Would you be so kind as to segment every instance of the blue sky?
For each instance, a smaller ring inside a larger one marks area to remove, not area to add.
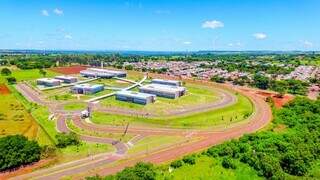
[[[77,0],[73,1],[21,0],[0,0],[0,17],[1,21],[0,32],[0,49],[42,49],[65,50],[129,50],[172,51],[215,50],[320,50],[320,0],[192,0],[129,0],[125,1],[119,0]]]

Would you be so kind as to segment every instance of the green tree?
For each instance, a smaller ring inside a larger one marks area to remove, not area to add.
[[[7,68],[3,68],[1,71],[1,75],[3,76],[7,76],[11,75],[11,71]]]
[[[43,69],[39,69],[39,74],[43,76],[44,78],[46,76],[47,72]]]
[[[30,141],[25,137],[21,135],[15,135],[13,136],[8,136],[0,138],[0,171],[1,171],[21,166],[21,165],[25,165],[30,163],[35,162],[40,160],[41,151],[40,147],[36,141]]]

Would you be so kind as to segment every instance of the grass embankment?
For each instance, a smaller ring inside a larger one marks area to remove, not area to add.
[[[145,105],[136,104],[129,102],[119,101],[112,97],[101,100],[102,105],[106,106],[115,107],[125,108],[129,109],[142,110],[146,112],[151,112],[156,114],[163,115],[167,114],[171,110],[177,110],[186,108],[192,106],[196,106],[198,105],[212,103],[220,99],[215,89],[211,87],[204,86],[193,84],[186,84],[187,91],[186,95],[176,99],[172,99],[157,97],[156,102],[151,104]]]
[[[156,118],[147,118],[139,116],[129,116],[110,114],[101,113],[97,112],[93,113],[93,116],[91,121],[97,124],[103,124],[116,125],[120,126],[125,125],[129,122],[130,124],[141,125],[149,125],[170,127],[183,128],[207,128],[218,125],[229,125],[233,123],[241,121],[245,119],[252,113],[254,108],[250,100],[244,96],[240,94],[236,94],[238,101],[234,104],[223,108],[195,114],[185,116]]]
[[[184,138],[181,136],[148,136],[139,141],[132,147],[128,150],[128,154],[132,154],[141,152],[145,153],[149,153],[148,152],[161,147],[162,148],[165,146],[169,146],[173,144],[178,144],[176,143],[181,142],[186,138]]]

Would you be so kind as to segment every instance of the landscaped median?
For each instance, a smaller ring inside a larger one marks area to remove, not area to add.
[[[248,118],[253,112],[254,108],[250,100],[246,97],[236,92],[237,101],[235,104],[213,110],[210,110],[206,112],[202,112],[189,115],[181,116],[177,116],[169,117],[163,116],[163,118],[149,118],[142,116],[129,116],[113,114],[109,114],[100,112],[94,112],[91,121],[97,124],[104,124],[118,126],[123,126],[129,123],[132,125],[139,125],[157,127],[162,127],[185,128],[201,128],[203,129],[221,125],[227,126],[232,124],[238,122],[242,121]]]

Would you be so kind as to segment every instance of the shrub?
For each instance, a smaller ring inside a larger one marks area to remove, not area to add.
[[[192,165],[195,164],[195,157],[192,155],[188,156],[185,156],[182,160],[184,163]]]
[[[236,169],[236,166],[231,158],[224,158],[222,161],[222,166],[227,169]]]
[[[78,145],[80,144],[80,140],[78,135],[72,132],[71,132],[67,134],[65,133],[60,133],[56,135],[56,138],[58,142],[56,146],[59,148],[64,148],[71,145]]]
[[[183,165],[183,161],[181,160],[178,160],[174,161],[169,165],[174,168],[178,168],[182,166]]]

